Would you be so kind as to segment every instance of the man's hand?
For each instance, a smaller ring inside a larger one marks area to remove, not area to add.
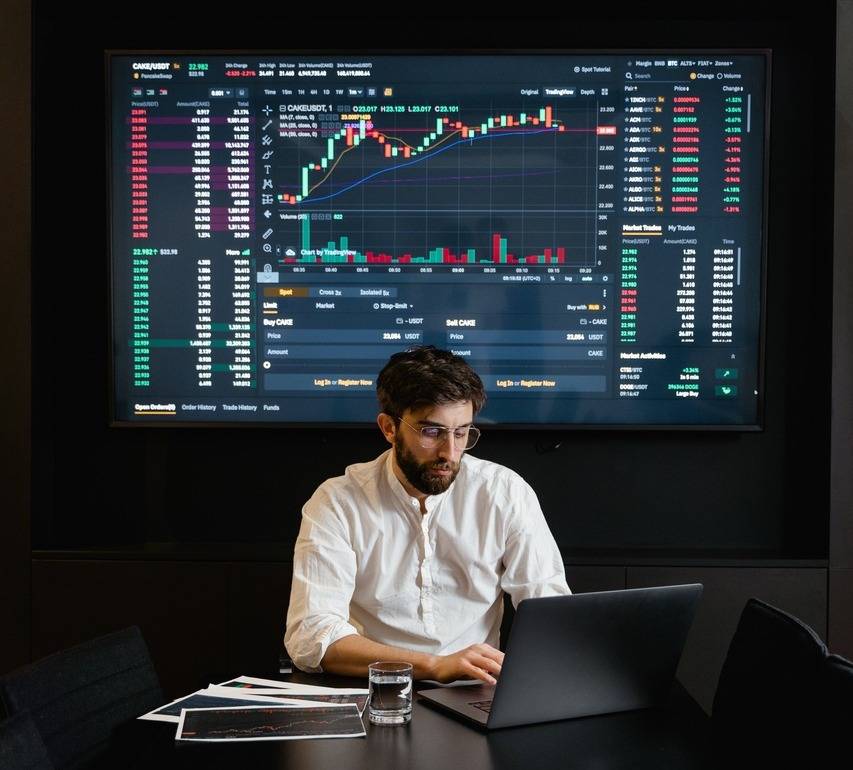
[[[438,656],[435,666],[435,680],[444,683],[453,681],[457,679],[468,679],[473,678],[480,679],[489,684],[496,684],[495,676],[499,675],[505,654],[486,643],[472,645],[460,651],[450,655]]]

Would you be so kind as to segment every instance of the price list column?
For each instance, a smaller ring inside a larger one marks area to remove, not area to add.
[[[207,393],[223,396],[254,386],[255,365],[252,345],[254,300],[251,279],[254,262],[249,241],[253,233],[253,212],[251,202],[254,185],[254,171],[252,165],[251,118],[248,100],[227,101],[234,89],[220,89],[213,92],[226,98],[212,102],[214,109],[198,109],[194,119],[195,131],[193,176],[195,201],[194,228],[198,244],[195,250],[195,333],[189,344],[195,351],[195,386]]]
[[[131,350],[133,362],[132,370],[133,386],[141,389],[150,387],[150,316],[149,309],[150,303],[149,280],[149,256],[153,253],[152,249],[138,247],[133,249],[132,272],[132,333]]]
[[[254,230],[252,199],[254,180],[250,106],[247,94],[205,86],[190,98],[161,89],[156,98],[129,104],[123,137],[126,153],[133,246],[127,262],[132,301],[129,347],[133,361],[129,379],[138,400],[144,392],[157,401],[155,406],[137,403],[137,414],[168,413],[174,393],[225,396],[254,386],[253,309],[255,304],[251,283],[254,267],[251,242]]]

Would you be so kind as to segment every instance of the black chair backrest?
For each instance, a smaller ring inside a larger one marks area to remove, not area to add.
[[[747,754],[768,761],[808,756],[820,750],[824,696],[821,685],[821,671],[828,653],[826,646],[810,627],[791,615],[754,598],[748,601],[743,611],[721,672],[713,704],[712,721],[716,741],[730,751],[736,746],[739,757]]]
[[[23,711],[0,722],[0,770],[55,770],[49,758],[46,747],[29,712]]]
[[[10,716],[28,710],[47,747],[50,758],[58,769],[84,766],[107,752],[112,732],[117,727],[162,704],[164,698],[140,629],[133,627],[92,640],[0,677],[0,696]]]
[[[826,692],[829,711],[833,714],[841,718],[848,727],[853,726],[853,662],[841,656],[832,654],[827,657],[824,667],[823,678],[823,686]]]
[[[509,594],[504,593],[503,597],[504,611],[500,630],[499,643],[499,648],[502,652],[505,650],[511,628],[514,618],[515,611]]]
[[[831,654],[825,660],[822,673],[822,689],[825,694],[826,711],[825,720],[827,735],[827,744],[830,750],[841,750],[845,753],[849,752],[849,732],[853,723],[853,662],[838,655]]]

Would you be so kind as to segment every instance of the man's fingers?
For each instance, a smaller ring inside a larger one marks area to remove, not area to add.
[[[498,674],[501,672],[501,666],[497,661],[482,655],[476,655],[470,659],[473,664],[478,667],[491,673]]]
[[[481,654],[496,661],[501,665],[503,662],[504,656],[503,652],[486,644],[475,645],[474,649]]]
[[[475,644],[449,657],[457,662],[457,677],[461,674],[478,679],[492,685],[496,684],[495,676],[500,674],[505,654],[488,644]]]
[[[465,659],[464,658],[463,663],[465,670],[476,678],[484,681],[489,684],[496,684],[496,680],[486,671],[476,665],[469,660]]]
[[[486,676],[479,675],[477,676],[492,684],[496,683],[493,675],[501,674],[501,665],[496,661],[472,650],[465,657],[465,661],[478,671],[482,672]]]

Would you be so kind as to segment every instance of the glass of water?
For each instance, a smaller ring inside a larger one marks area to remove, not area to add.
[[[395,725],[406,724],[411,720],[412,705],[413,668],[410,663],[392,661],[390,662],[375,662],[369,665],[369,694],[368,715],[371,723],[383,725]]]

